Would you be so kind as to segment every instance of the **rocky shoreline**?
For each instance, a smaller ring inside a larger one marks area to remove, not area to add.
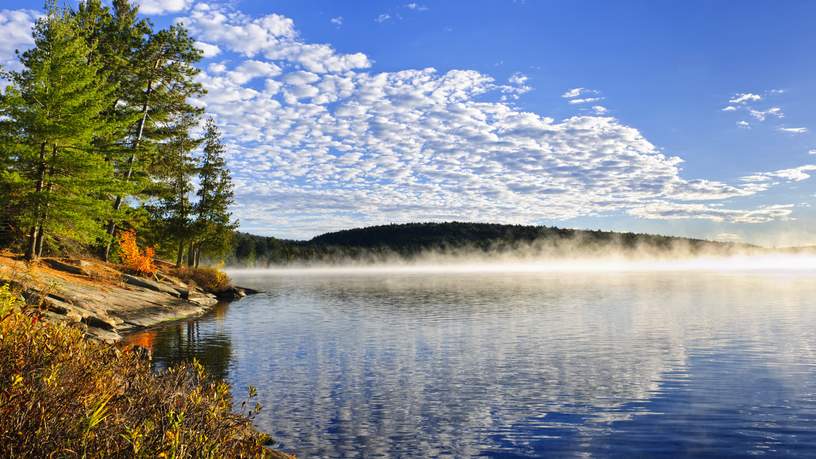
[[[0,256],[0,280],[19,287],[28,304],[39,305],[43,310],[44,319],[53,322],[68,322],[80,327],[87,336],[109,343],[121,341],[124,335],[165,322],[199,316],[205,313],[221,300],[229,301],[257,291],[233,287],[217,295],[186,283],[162,270],[152,279],[121,272],[110,265],[100,262],[66,258],[45,258],[36,267],[9,256]]]

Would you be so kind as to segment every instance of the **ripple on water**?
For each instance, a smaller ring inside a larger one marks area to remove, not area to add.
[[[153,332],[154,354],[158,366],[197,356],[215,375],[227,378],[238,391],[255,384],[264,409],[256,423],[302,457],[473,457],[607,456],[612,457],[744,456],[748,455],[805,456],[815,455],[816,429],[816,311],[812,306],[816,285],[807,274],[666,273],[443,274],[400,273],[345,276],[251,276],[239,278],[240,283],[267,290],[190,322],[171,324]]]

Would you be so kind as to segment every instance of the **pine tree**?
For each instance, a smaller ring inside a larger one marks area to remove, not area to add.
[[[151,177],[152,164],[161,162],[159,148],[167,138],[165,125],[175,118],[198,113],[202,111],[189,103],[190,98],[203,94],[202,86],[193,79],[200,71],[193,65],[201,59],[201,52],[182,25],[173,25],[168,29],[151,34],[141,47],[135,48],[129,61],[136,63],[133,81],[127,86],[134,88],[128,104],[139,107],[138,121],[133,125],[128,137],[126,158],[117,167],[117,180],[123,189],[130,189],[146,198],[151,198],[146,190],[157,177]],[[107,242],[103,257],[108,257],[116,228],[116,219],[111,219],[107,228]],[[120,210],[127,194],[119,193],[114,197],[113,210],[121,219]],[[124,10],[127,2],[120,1],[115,4]]]
[[[22,197],[25,190],[25,182],[19,171],[19,159],[21,148],[17,134],[14,130],[14,122],[7,117],[8,110],[7,99],[4,94],[0,94],[0,115],[5,115],[0,117],[0,196],[3,196],[0,200],[0,247],[9,246],[21,237],[20,218],[24,211]]]
[[[157,234],[162,234],[164,239],[176,246],[176,264],[180,268],[184,255],[184,250],[194,233],[194,207],[190,199],[194,190],[192,179],[197,170],[192,154],[202,141],[191,136],[191,132],[198,123],[199,114],[195,112],[185,112],[180,114],[169,124],[164,126],[170,138],[160,146],[161,160],[154,165],[154,170],[160,170],[160,179],[151,191],[157,198],[149,207],[152,215]]]
[[[147,20],[138,19],[138,7],[131,5],[130,0],[114,0],[111,8],[103,5],[100,0],[87,0],[79,3],[78,9],[74,14],[85,39],[93,48],[90,59],[105,68],[109,82],[116,87],[111,106],[106,108],[103,114],[110,127],[108,137],[97,136],[93,144],[117,170],[125,164],[130,153],[131,140],[130,136],[134,126],[142,117],[141,90],[139,53],[143,50],[153,28]],[[127,183],[119,178],[123,175],[115,173],[110,179],[116,182],[116,188],[123,194],[134,194],[138,188],[135,183]],[[111,195],[104,195],[99,199],[113,199]]]
[[[27,211],[21,220],[29,227],[26,257],[31,260],[40,256],[47,240],[66,238],[81,242],[89,242],[99,235],[99,219],[107,214],[93,195],[110,191],[112,168],[93,147],[94,138],[108,134],[110,128],[102,113],[112,104],[115,87],[109,82],[100,65],[90,59],[93,49],[82,36],[79,25],[72,15],[50,3],[47,7],[47,14],[36,23],[34,30],[35,47],[19,56],[24,70],[10,73],[11,85],[5,90],[3,108],[9,131],[20,142],[16,158],[16,171],[27,186],[21,198]]]
[[[229,208],[234,202],[233,184],[224,156],[225,150],[220,133],[213,119],[208,118],[205,131],[202,164],[199,170],[199,188],[197,192],[198,200],[196,207],[195,238],[192,242],[188,264],[198,266],[202,251],[209,254],[224,255],[230,248],[233,232],[238,226],[237,221],[232,221],[232,215]]]

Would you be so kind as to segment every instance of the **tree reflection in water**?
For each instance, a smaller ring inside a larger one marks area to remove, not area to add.
[[[195,358],[202,364],[213,377],[223,379],[228,377],[232,351],[232,346],[230,336],[224,329],[224,319],[229,305],[225,303],[220,303],[203,317],[183,321],[153,329],[138,332],[126,337],[123,344],[127,346],[140,346],[151,351],[154,367],[158,370],[164,369],[177,363],[188,362]]]

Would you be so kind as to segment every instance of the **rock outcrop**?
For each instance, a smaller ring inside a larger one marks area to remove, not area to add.
[[[42,307],[47,320],[72,322],[83,328],[88,335],[107,342],[119,341],[123,334],[163,322],[201,315],[207,311],[219,301],[216,297],[166,274],[151,279],[118,272],[103,264],[77,260],[55,259],[44,259],[42,265],[34,269],[19,261],[5,257],[0,265],[0,279],[24,286],[24,296],[28,302]]]

